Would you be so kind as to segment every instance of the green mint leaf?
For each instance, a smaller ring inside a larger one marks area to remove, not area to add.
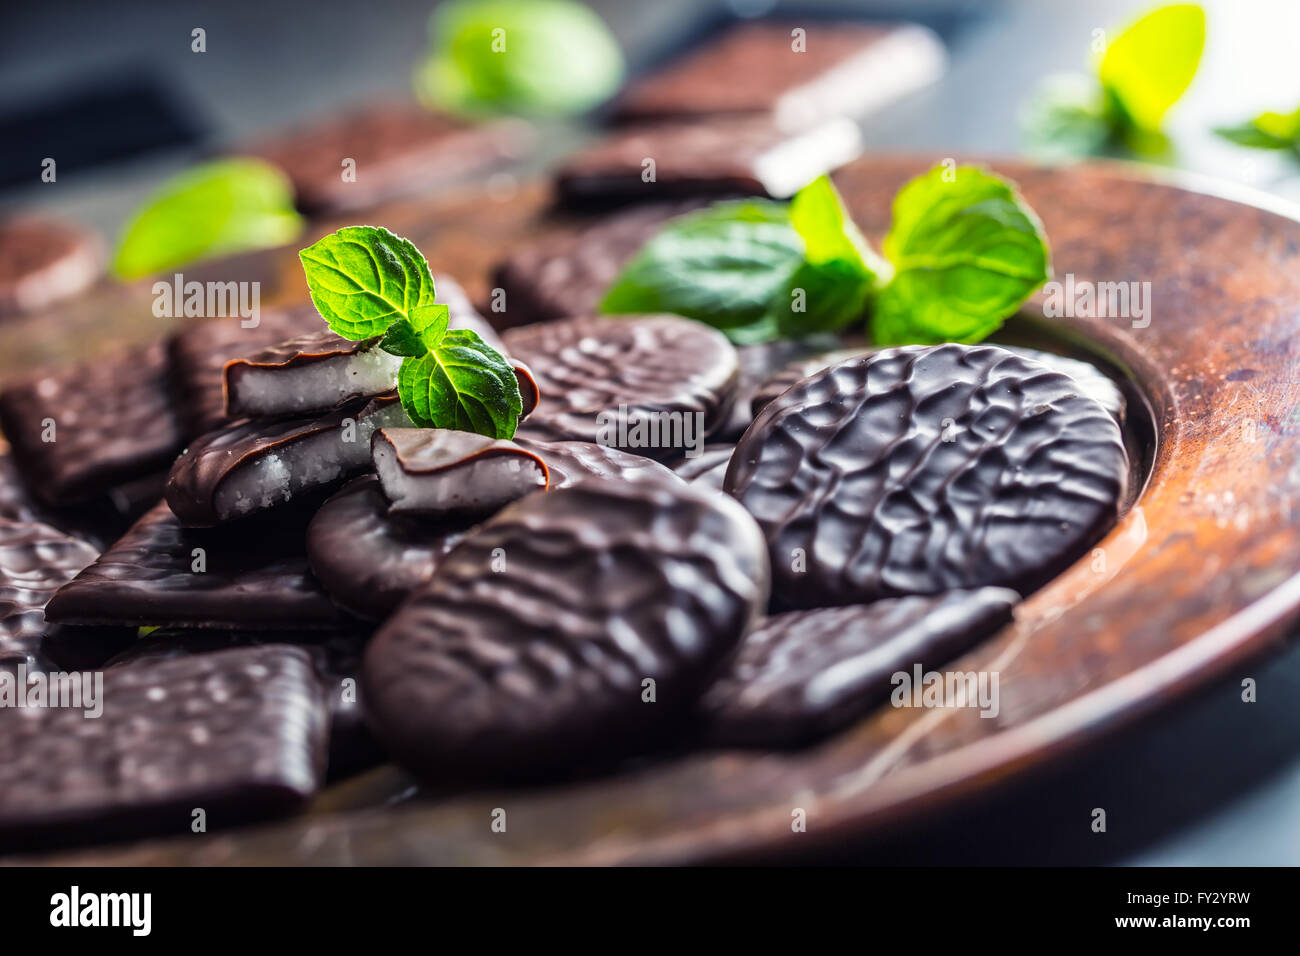
[[[1191,83],[1199,65],[1205,42],[1205,13],[1197,4],[1173,4],[1151,11],[1132,24],[1107,45],[1098,69],[1099,81],[1122,121],[1142,131],[1158,131],[1164,115],[1183,94]]]
[[[446,331],[449,323],[449,307],[443,304],[436,303],[413,310],[410,319],[399,319],[393,324],[380,342],[379,347],[393,355],[406,356],[420,356],[436,347]]]
[[[567,0],[454,0],[439,6],[430,19],[431,47],[415,72],[414,85],[421,100],[433,108],[469,115],[500,114],[570,115],[584,112],[612,96],[621,85],[625,69],[621,48],[605,23],[585,5]]]
[[[780,333],[786,337],[802,337],[813,333],[838,330],[861,318],[874,291],[888,280],[893,268],[873,251],[852,220],[829,178],[822,176],[798,192],[790,204],[790,221],[805,243],[805,258],[787,283],[785,292],[772,302],[772,313]]]
[[[501,439],[513,438],[522,409],[522,400],[514,370],[508,361],[469,329],[446,330],[436,347],[422,355],[405,358],[398,373],[398,392],[403,407],[415,426],[469,431]]]
[[[1265,112],[1245,123],[1235,126],[1215,128],[1215,133],[1224,139],[1246,147],[1271,150],[1294,149],[1300,154],[1300,108],[1291,113]]]
[[[425,258],[413,244],[381,227],[349,226],[324,237],[299,253],[313,303],[332,330],[346,339],[357,341],[383,335],[397,320],[409,318],[415,310],[434,304],[434,284]]]
[[[939,166],[906,184],[894,199],[892,225],[883,250],[897,272],[877,296],[871,322],[872,338],[880,345],[952,341],[974,343],[998,328],[1050,275],[1050,256],[1042,224],[1009,182],[980,168]]]
[[[258,159],[232,158],[201,164],[173,178],[156,191],[135,214],[120,235],[111,270],[120,279],[134,279],[202,259],[280,245],[294,240],[304,223],[293,207],[293,190],[287,178],[277,167]]]
[[[669,312],[703,321],[734,337],[741,328],[754,325],[766,316],[775,297],[783,294],[790,278],[803,261],[805,244],[791,224],[787,204],[756,200],[717,203],[705,209],[672,220],[636,254],[607,291],[599,309],[604,313],[624,314]]]
[[[1048,161],[1101,153],[1122,133],[1115,128],[1115,118],[1110,111],[1105,93],[1094,78],[1079,74],[1058,74],[1047,78],[1022,109],[1020,119],[1026,137],[1028,150],[1038,159]]]

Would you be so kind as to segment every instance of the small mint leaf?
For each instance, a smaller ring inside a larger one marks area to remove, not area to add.
[[[357,341],[383,335],[397,320],[409,318],[414,310],[434,304],[434,284],[424,257],[411,242],[380,227],[348,226],[322,238],[299,253],[313,303],[332,330],[346,339]]]
[[[398,319],[388,330],[379,343],[379,348],[393,355],[406,357],[424,355],[428,350],[408,319]]]
[[[522,410],[522,399],[514,369],[506,359],[469,329],[447,330],[436,347],[421,355],[405,357],[398,374],[398,393],[403,407],[414,424],[420,427],[446,428],[474,432],[498,439],[513,438]]]

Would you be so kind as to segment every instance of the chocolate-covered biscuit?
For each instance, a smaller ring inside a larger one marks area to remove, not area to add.
[[[370,641],[363,663],[363,687],[375,736],[398,761],[427,775],[505,777],[563,771],[597,759],[630,754],[683,717],[715,668],[737,643],[767,599],[767,569],[762,539],[749,516],[725,496],[675,483],[592,480],[565,489],[532,495],[507,507],[448,554],[427,586],[411,596]]]
[[[1053,370],[1065,374],[1074,380],[1083,394],[1096,400],[1123,426],[1126,415],[1126,399],[1115,382],[1093,365],[1081,360],[1033,349],[1004,345],[1005,350],[1033,360]],[[854,349],[841,349],[810,356],[793,361],[764,381],[754,392],[750,402],[751,412],[755,416],[773,399],[794,384],[827,367],[876,350],[863,347]]]
[[[328,778],[337,779],[374,765],[383,756],[365,723],[358,689],[361,656],[367,636],[346,632],[322,637],[313,634],[311,643],[296,644],[309,654],[316,669],[330,714]],[[103,666],[114,667],[178,659],[236,648],[275,644],[285,645],[289,637],[285,632],[197,630],[162,628],[129,643]]]
[[[861,133],[851,120],[840,118],[809,130],[789,131],[765,116],[722,119],[711,123],[673,123],[653,124],[621,131],[569,158],[557,173],[556,190],[561,200],[575,207],[696,196],[748,195],[784,199],[818,177],[853,159],[861,150]]]
[[[297,629],[336,629],[343,619],[309,571],[304,548],[306,516],[291,508],[261,514],[253,523],[237,523],[214,529],[185,529],[164,501],[140,518],[125,535],[53,597],[46,608],[46,620],[63,623],[144,626],[176,625],[187,627]]]
[[[323,324],[314,330],[230,361],[225,367],[226,412],[232,418],[257,418],[319,414],[343,402],[362,397],[368,398],[395,388],[402,358],[379,348],[379,337],[360,341],[346,340]]]
[[[517,435],[515,443],[541,457],[547,463],[550,489],[564,488],[588,478],[608,478],[623,481],[654,479],[671,481],[677,476],[662,464],[640,455],[589,442],[571,441],[548,442]]]
[[[32,666],[38,662],[42,639],[51,628],[45,623],[44,608],[55,591],[98,557],[98,552],[88,544],[39,522],[0,520],[0,663],[24,662]]]
[[[829,117],[862,115],[936,79],[943,72],[944,56],[942,45],[930,31],[915,25],[871,25],[862,23],[803,20],[789,23],[766,21],[741,23],[630,85],[616,106],[615,116],[622,120],[688,119],[730,114],[770,114],[786,126],[815,125]]]
[[[702,485],[721,490],[723,485],[723,480],[735,446],[731,444],[706,445],[698,456],[691,458],[685,458],[673,464],[672,469],[678,476],[689,483]]]
[[[752,421],[751,399],[755,391],[776,373],[795,360],[831,350],[841,344],[837,336],[830,334],[820,334],[796,340],[781,339],[768,342],[737,346],[737,352],[740,368],[740,377],[735,400],[727,423],[714,434],[713,438],[718,441],[735,442]]]
[[[228,362],[274,344],[323,327],[323,322],[313,305],[309,303],[295,307],[262,310],[256,327],[246,328],[238,317],[205,319],[191,322],[169,339],[167,348],[170,361],[172,394],[187,437],[194,438],[230,424],[233,420],[226,412],[224,369]]]
[[[102,271],[103,259],[101,243],[93,233],[64,223],[28,217],[0,221],[0,317],[40,310],[62,299],[76,295],[94,283]]]
[[[413,513],[435,516],[490,513],[521,496],[547,488],[548,478],[546,462],[535,453],[514,442],[452,429],[397,428],[377,429],[371,440],[372,459],[382,488],[393,513]]]
[[[285,812],[302,804],[318,788],[324,767],[328,717],[318,677],[306,652],[298,648],[268,645],[106,670],[93,707],[83,697],[81,707],[0,708],[0,843],[38,848],[84,836],[100,840],[145,833],[191,835],[196,810],[203,810],[206,827],[213,829]]]
[[[869,602],[883,597],[998,584],[1027,594],[1063,570],[1114,521],[1127,482],[1128,460],[1116,421],[1068,377],[999,347],[950,345],[889,349],[832,366],[793,386],[766,406],[738,443],[724,485],[755,516],[767,537],[773,568],[775,601],[783,607],[810,607]]]
[[[520,247],[494,269],[492,283],[504,293],[504,310],[493,314],[494,324],[503,329],[571,316],[595,313],[606,292],[630,258],[672,218],[702,208],[701,200],[638,205],[610,216],[576,234],[562,237],[549,236]]]
[[[481,519],[480,515],[460,515],[439,519],[391,513],[376,477],[369,475],[359,478],[329,499],[318,511],[307,528],[306,545],[308,558],[317,579],[338,605],[360,618],[383,619],[414,590],[429,581],[440,560]]]
[[[705,437],[724,422],[731,406],[739,374],[735,349],[720,332],[703,324],[675,316],[580,317],[512,329],[503,336],[510,352],[530,365],[541,389],[541,402],[519,431],[520,436],[548,441],[577,440],[609,445],[661,460],[680,457],[687,448],[702,446]]]
[[[1001,587],[881,600],[872,604],[787,612],[769,618],[748,634],[725,670],[703,695],[700,706],[712,744],[775,747],[803,745],[849,725],[890,695],[893,675],[901,671],[911,675],[916,665],[928,671],[954,658],[1009,621],[1019,595]]]
[[[246,152],[266,159],[283,169],[293,183],[298,207],[312,213],[334,213],[373,205],[396,197],[448,185],[468,175],[488,169],[526,149],[532,138],[530,126],[517,120],[477,123],[426,110],[413,103],[374,103],[314,121],[284,133],[276,139],[251,146]]]
[[[41,375],[0,391],[0,425],[12,446],[13,456],[29,487],[47,504],[62,505],[78,503],[109,491],[115,486],[166,468],[182,447],[183,436],[167,392],[167,358],[162,344],[152,344]]]
[[[209,527],[282,506],[307,495],[336,487],[370,466],[370,436],[376,428],[407,421],[394,395],[380,401],[359,399],[318,417],[268,421],[243,421],[196,439],[173,464],[166,486],[166,502],[183,525],[194,528]]]

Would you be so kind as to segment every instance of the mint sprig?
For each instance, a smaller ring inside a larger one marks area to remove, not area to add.
[[[1214,132],[1222,138],[1241,146],[1258,149],[1273,150],[1290,150],[1300,159],[1300,107],[1289,113],[1270,111],[1262,113],[1243,123],[1233,126],[1217,127]]]
[[[468,329],[449,329],[449,307],[434,301],[435,287],[426,259],[413,244],[381,227],[350,226],[326,236],[299,252],[312,300],[332,330],[353,342],[376,338],[380,349],[402,357],[396,389],[405,412],[416,426],[470,431],[501,439],[513,438],[522,410],[522,400],[514,370],[507,359]]]
[[[1180,3],[1159,7],[1142,16],[1108,42],[1096,59],[1093,77],[1070,74],[1049,77],[1025,108],[1023,120],[1032,150],[1045,157],[1103,152],[1115,148],[1149,156],[1167,150],[1169,141],[1160,130],[1164,116],[1181,97],[1195,77],[1205,45],[1205,13],[1198,4]]]
[[[841,330],[869,315],[872,335],[881,344],[977,341],[998,328],[1050,275],[1050,256],[1041,222],[1008,181],[976,167],[939,166],[906,185],[894,200],[893,223],[881,257],[860,234],[829,179],[824,176],[801,190],[787,206],[770,202],[722,203],[672,221],[630,261],[607,293],[601,307],[607,313],[672,312],[713,324],[739,345]]]

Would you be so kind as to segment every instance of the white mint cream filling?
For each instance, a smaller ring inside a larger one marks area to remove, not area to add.
[[[353,354],[328,358],[302,364],[279,367],[241,366],[238,373],[229,377],[229,409],[240,416],[257,417],[298,414],[328,409],[347,399],[376,395],[394,388],[402,359],[373,346]]]
[[[493,512],[519,497],[547,487],[547,476],[543,466],[533,455],[511,442],[497,441],[466,433],[439,430],[426,433],[431,440],[420,447],[417,453],[400,456],[394,444],[385,436],[391,429],[376,437],[372,451],[374,466],[392,511],[439,515],[460,512]]]

